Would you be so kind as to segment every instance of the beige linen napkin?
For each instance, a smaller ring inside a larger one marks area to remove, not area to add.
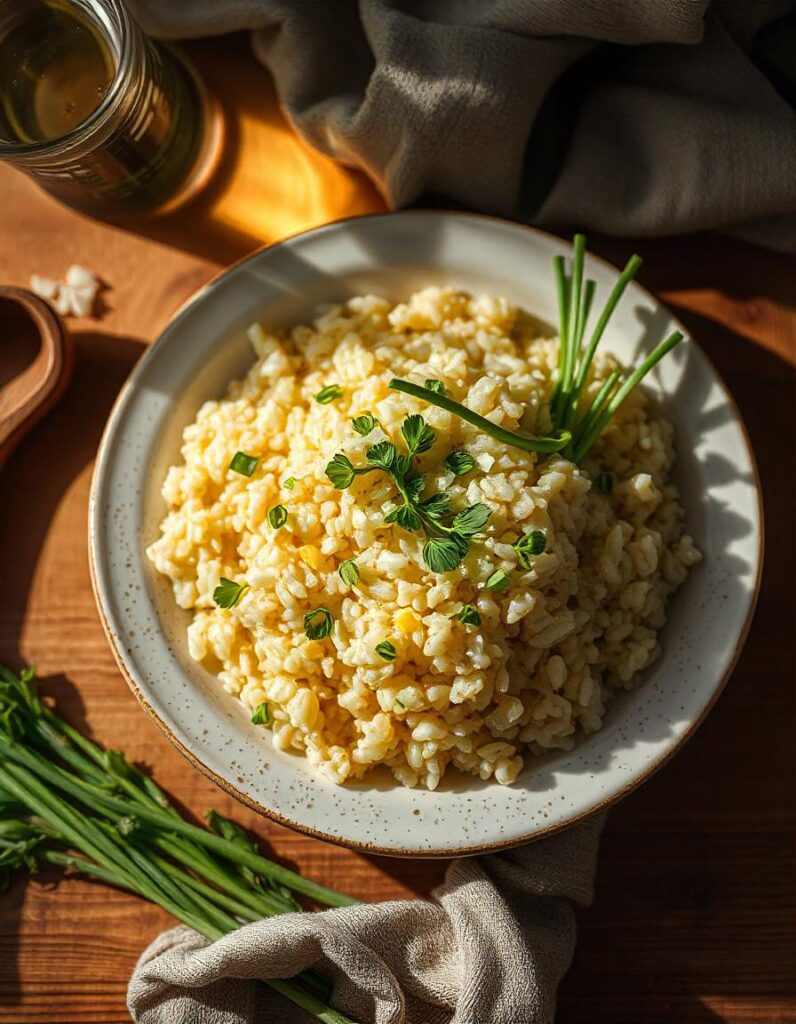
[[[196,36],[253,28],[255,52],[273,73],[282,102],[295,127],[316,147],[367,172],[395,206],[439,200],[560,229],[595,230],[621,236],[665,235],[721,227],[771,246],[796,249],[796,4],[787,0],[358,0],[129,0],[147,29],[165,37]]]
[[[314,1020],[255,979],[286,978],[312,966],[333,981],[333,1004],[360,1024],[550,1024],[554,1020],[556,989],[571,962],[575,937],[574,907],[590,904],[602,815],[551,837],[504,853],[453,861],[433,901],[396,901],[304,914],[289,914],[250,924],[212,944],[184,926],[160,935],[142,955],[129,986],[128,1006],[136,1024],[306,1024]]]

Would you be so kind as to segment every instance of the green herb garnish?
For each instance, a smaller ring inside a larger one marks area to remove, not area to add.
[[[354,429],[359,435],[366,436],[372,432],[375,427],[377,422],[374,416],[368,412],[353,419],[352,424]]]
[[[465,603],[457,615],[458,621],[466,625],[480,626],[481,622],[481,616],[477,609],[471,605]]]
[[[360,572],[356,562],[354,559],[349,559],[342,562],[338,569],[339,576],[346,585],[352,587],[360,580]]]
[[[598,474],[594,481],[594,485],[597,491],[604,494],[608,494],[613,491],[614,481],[612,474],[607,472],[603,472]]]
[[[572,430],[573,437],[566,454],[576,462],[581,462],[623,402],[653,367],[673,348],[683,340],[682,332],[674,331],[652,351],[636,370],[623,380],[618,372],[611,375],[590,406],[584,400],[584,388],[593,359],[609,320],[628,285],[643,263],[637,255],[631,257],[617,280],[599,317],[587,345],[583,346],[587,321],[596,287],[594,280],[584,279],[585,236],[579,234],[574,237],[571,270],[567,276],[564,258],[557,255],[553,261],[559,310],[559,348],[557,378],[550,408],[553,425],[559,430]]]
[[[412,415],[404,420],[400,431],[409,453],[400,455],[395,444],[385,439],[369,448],[366,454],[367,466],[355,467],[344,453],[337,453],[326,468],[326,475],[338,490],[349,487],[357,475],[377,470],[387,473],[392,478],[402,502],[385,515],[385,523],[398,525],[410,532],[423,531],[428,539],[422,551],[426,566],[434,572],[448,572],[457,567],[468,552],[470,538],[482,530],[492,511],[485,503],[478,503],[454,513],[450,508],[450,495],[438,493],[422,498],[426,478],[415,471],[414,458],[429,450],[435,442],[435,436],[420,415]]]
[[[446,389],[444,383],[438,379],[426,379],[423,386],[428,390],[440,394],[445,394]]]
[[[389,387],[435,405],[464,420],[494,439],[527,452],[552,453],[560,451],[577,463],[581,462],[624,401],[656,364],[684,338],[681,332],[674,331],[654,349],[632,373],[624,379],[619,372],[612,373],[591,404],[584,400],[584,390],[593,358],[611,317],[627,286],[643,263],[637,255],[632,256],[617,280],[598,318],[589,340],[584,348],[585,331],[596,291],[596,282],[590,279],[584,281],[585,237],[579,233],[574,237],[571,271],[567,274],[564,258],[556,255],[553,262],[559,313],[559,348],[556,384],[550,401],[550,415],[554,429],[548,437],[536,437],[502,428],[438,391],[406,381],[393,379]]]
[[[464,536],[472,536],[482,530],[492,513],[491,508],[483,502],[479,502],[460,511],[454,516],[452,524],[454,530]]]
[[[454,450],[447,455],[444,461],[446,466],[454,475],[459,476],[464,475],[470,472],[475,468],[476,464],[474,459],[468,452],[461,450]]]
[[[373,468],[380,468],[386,470],[390,470],[394,464],[398,454],[395,445],[388,441],[382,441],[368,449],[366,455],[367,461],[371,464]]]
[[[348,457],[341,453],[337,453],[327,465],[324,473],[336,489],[345,489],[351,485],[357,473],[353,465]]]
[[[270,525],[277,530],[282,528],[286,523],[288,516],[287,510],[283,505],[279,504],[270,509],[267,514]]]
[[[228,469],[246,477],[251,477],[257,468],[259,462],[259,458],[248,454],[241,451],[237,451],[230,462]]]
[[[484,433],[501,442],[528,452],[552,453],[564,449],[571,440],[570,431],[562,431],[554,436],[540,437],[522,434],[508,430],[495,424],[445,395],[440,394],[405,380],[393,379],[389,383],[390,388],[427,402],[455,415],[479,429]]]
[[[468,544],[466,539],[456,534],[446,537],[429,539],[423,549],[423,557],[426,564],[433,572],[442,573],[452,571],[458,567],[468,551]]]
[[[266,725],[270,723],[270,710],[268,702],[262,702],[256,708],[251,717],[251,723],[258,725]]]
[[[541,554],[545,551],[547,542],[545,534],[541,530],[535,529],[526,533],[513,545],[514,549],[517,553],[520,564],[527,568],[530,566],[530,561],[531,557]]]
[[[32,670],[17,676],[0,665],[0,883],[7,884],[13,871],[55,867],[147,899],[213,942],[246,923],[278,914],[303,910],[292,893],[300,893],[326,906],[347,906],[357,901],[317,884],[261,855],[256,840],[234,821],[212,811],[207,816],[207,827],[188,820],[152,778],[118,751],[105,750],[64,719],[40,698]],[[264,981],[320,1021],[350,1024],[349,1018],[328,1006],[320,979],[308,970],[285,981]]]
[[[240,584],[225,577],[221,577],[219,583],[215,588],[213,592],[213,600],[218,607],[225,609],[231,609],[238,603],[245,591],[250,588],[248,584]]]
[[[384,641],[375,646],[375,651],[380,657],[386,661],[391,662],[395,660],[397,653],[395,646],[389,641]]]
[[[334,624],[334,620],[330,611],[325,607],[322,606],[311,610],[306,613],[303,620],[305,629],[305,635],[312,640],[317,640],[322,639],[330,635],[333,630]]]
[[[434,443],[436,436],[426,424],[424,418],[419,415],[411,415],[404,420],[401,431],[410,454],[415,455],[421,454],[429,450]]]
[[[511,576],[502,570],[496,570],[489,576],[484,585],[484,589],[495,592],[501,591],[507,588],[511,581]]]
[[[294,489],[296,482],[295,477],[289,477],[284,480],[282,485],[285,489],[292,490]]]
[[[344,394],[343,389],[337,385],[328,385],[321,389],[314,397],[315,401],[319,404],[325,405],[337,400]]]

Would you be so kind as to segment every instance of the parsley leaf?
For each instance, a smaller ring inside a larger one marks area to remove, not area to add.
[[[343,389],[337,385],[328,385],[320,390],[314,397],[315,401],[319,404],[325,405],[337,400],[344,394]]]
[[[355,470],[349,458],[341,453],[337,453],[327,465],[324,473],[336,489],[345,489],[351,485],[356,474]]]
[[[425,477],[421,475],[405,477],[403,484],[407,497],[415,503],[419,501],[425,485]]]
[[[237,604],[245,591],[250,588],[248,584],[240,584],[225,577],[221,577],[219,583],[215,588],[213,592],[213,600],[218,607],[225,609],[231,609]]]
[[[436,440],[436,435],[426,424],[424,418],[420,415],[416,414],[407,417],[402,424],[401,432],[411,455],[417,455],[429,450]]]
[[[355,432],[362,436],[366,436],[372,432],[376,425],[376,419],[371,413],[365,413],[351,420]]]
[[[330,611],[325,607],[321,606],[306,613],[303,620],[305,629],[305,635],[310,639],[315,640],[322,639],[330,635],[333,630],[334,624],[334,620]]]
[[[397,450],[394,444],[388,441],[381,441],[367,450],[366,457],[368,462],[375,466],[389,471],[395,462],[397,455]]]
[[[483,502],[479,502],[458,512],[454,517],[452,525],[454,529],[465,536],[471,536],[479,532],[485,525],[492,513],[492,509]]]
[[[296,482],[295,477],[288,477],[283,481],[282,485],[285,489],[292,490],[294,489]]]
[[[459,566],[468,549],[468,544],[465,538],[455,533],[443,538],[429,538],[423,549],[423,557],[426,565],[432,572],[443,573],[451,571]]]
[[[454,475],[459,476],[464,475],[470,472],[475,468],[476,464],[474,459],[468,452],[461,450],[455,450],[450,452],[444,461],[446,466]]]
[[[450,506],[450,496],[445,493],[436,493],[420,503],[420,508],[425,516],[435,522],[441,521],[444,516],[448,514]]]
[[[229,464],[228,469],[246,477],[251,477],[257,468],[259,462],[259,458],[248,454],[238,450],[233,457]]]
[[[375,650],[378,655],[386,661],[391,662],[395,660],[397,653],[395,646],[389,641],[383,641],[376,646]]]
[[[251,723],[258,725],[267,725],[270,721],[270,710],[268,702],[263,702],[258,705],[251,717]]]
[[[422,525],[422,521],[419,515],[411,505],[405,504],[394,510],[394,521],[406,530],[412,532],[420,529]]]
[[[392,468],[392,473],[396,480],[400,485],[405,486],[406,479],[408,478],[412,468],[412,457],[409,455],[398,455]]]

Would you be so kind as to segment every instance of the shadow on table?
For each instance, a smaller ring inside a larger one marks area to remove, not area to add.
[[[2,491],[4,499],[0,504],[0,562],[3,566],[6,596],[0,622],[0,658],[12,664],[17,664],[21,647],[20,631],[29,593],[48,528],[65,493],[77,477],[94,458],[109,411],[122,384],[143,350],[143,343],[133,338],[107,335],[100,332],[78,332],[73,335],[75,362],[73,377],[61,402],[22,441],[2,470]]]

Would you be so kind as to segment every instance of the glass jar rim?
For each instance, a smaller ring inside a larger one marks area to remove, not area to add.
[[[117,67],[107,94],[90,114],[67,132],[49,139],[25,143],[8,142],[0,137],[0,157],[33,157],[46,156],[83,142],[86,131],[97,130],[108,117],[118,98],[128,71],[136,31],[140,31],[133,22],[122,0],[88,0],[109,11],[117,20],[117,32],[114,38],[114,49],[118,49]],[[87,6],[66,0],[73,7],[85,13]],[[99,28],[107,36],[107,28],[103,23]]]

